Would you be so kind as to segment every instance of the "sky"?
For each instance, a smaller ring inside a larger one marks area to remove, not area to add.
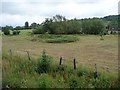
[[[119,0],[1,0],[0,3],[0,25],[4,26],[7,25],[11,25],[15,27],[16,26],[24,26],[24,24],[27,20],[29,23],[30,24],[34,22],[38,23],[42,23],[45,19],[46,18],[51,18],[51,17],[56,15],[57,14],[64,16],[68,19],[72,19],[75,18],[79,19],[86,18],[98,17],[102,17],[110,15],[117,15],[118,13],[118,4]]]

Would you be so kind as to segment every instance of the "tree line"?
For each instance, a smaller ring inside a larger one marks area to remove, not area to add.
[[[52,34],[97,34],[102,33],[105,29],[105,25],[103,21],[104,20],[102,20],[98,18],[81,19],[76,19],[76,18],[69,20],[65,18],[66,17],[59,15],[55,15],[57,16],[53,16],[52,18],[46,18],[44,22],[42,24],[34,26],[33,29],[33,33],[36,34],[43,34],[47,32],[47,33]]]
[[[109,30],[112,27],[117,27],[118,25],[117,21],[114,21],[116,20],[111,21],[108,19],[105,18],[107,17],[101,18],[91,18],[79,19],[75,19],[77,18],[71,19],[69,20],[64,17],[65,16],[60,15],[56,15],[50,18],[46,18],[45,21],[44,21],[40,24],[35,23],[35,22],[30,25],[28,25],[30,24],[26,21],[24,26],[16,26],[14,29],[12,26],[8,26],[2,27],[2,31],[5,32],[9,32],[9,30],[14,30],[12,31],[19,30],[28,29],[32,29],[33,33],[36,34],[42,34],[46,33],[53,34],[95,34],[95,35],[97,34],[104,33],[106,28],[107,29]],[[112,18],[110,15],[110,19]],[[108,16],[107,18],[109,18]]]
[[[53,16],[52,18],[46,18],[44,22],[41,24],[37,24],[35,23],[31,24],[31,28],[33,29],[33,33],[36,34],[42,34],[46,33],[53,34],[95,34],[93,35],[100,34],[105,34],[105,35],[109,33],[107,32],[113,28],[117,30],[118,29],[118,25],[119,21],[117,20],[118,16],[119,15],[113,16],[115,15],[106,17],[112,20],[106,19],[107,18],[105,17],[103,18],[93,18],[77,19],[76,18],[69,20],[64,17],[65,16],[59,15],[55,15],[57,16]]]

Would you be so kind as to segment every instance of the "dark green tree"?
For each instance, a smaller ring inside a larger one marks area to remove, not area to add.
[[[33,32],[33,34],[44,34],[45,32],[42,25],[38,25],[38,24],[34,27]]]
[[[20,26],[17,26],[13,29],[16,30],[20,30],[24,29],[24,28]]]
[[[30,27],[30,28],[35,29],[36,25],[37,27],[37,22],[36,24],[35,22],[31,24]]]
[[[86,34],[96,34],[94,35],[101,33],[99,32],[103,32],[105,28],[104,22],[101,20],[97,18],[92,18],[94,19],[86,19],[82,21],[82,32]]]
[[[2,32],[6,35],[10,35],[10,30],[14,29],[13,28],[12,26],[4,26],[6,27],[2,27]]]
[[[25,25],[25,29],[28,29],[29,28],[29,24],[26,20]]]

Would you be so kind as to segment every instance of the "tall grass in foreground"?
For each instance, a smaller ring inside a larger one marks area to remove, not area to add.
[[[48,61],[52,59],[50,58],[46,58],[46,56],[48,57],[44,51],[43,53],[38,60],[38,62],[34,59],[29,60],[27,59],[29,58],[16,55],[13,55],[11,56],[5,52],[4,51],[2,56],[3,62],[3,66],[2,70],[3,74],[3,80],[2,85],[3,87],[16,88],[114,88],[118,87],[117,78],[113,77],[106,73],[103,74],[99,72],[99,74],[97,78],[94,77],[94,70],[89,70],[88,68],[80,66],[75,70],[71,67],[68,65],[57,65],[50,63],[46,63],[45,65],[44,59],[48,60]],[[39,73],[35,69],[40,70]],[[44,70],[43,68],[44,66]],[[42,71],[43,70],[45,71]]]

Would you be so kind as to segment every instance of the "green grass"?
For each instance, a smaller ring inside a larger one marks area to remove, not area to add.
[[[76,36],[66,35],[55,35],[47,34],[43,34],[41,35],[37,35],[32,38],[31,41],[40,41],[50,43],[66,43],[78,41],[80,39]]]
[[[0,30],[0,35],[2,35],[2,30]]]
[[[20,31],[20,36],[22,36],[31,35],[29,34],[33,31],[30,29],[26,29],[22,30],[17,30]],[[12,30],[10,30],[11,35],[12,34]]]
[[[108,67],[109,69],[110,74],[114,74],[116,77],[118,74],[118,36],[116,35],[109,35],[103,36],[104,40],[100,40],[100,36],[98,35],[76,35],[75,36],[80,39],[78,41],[70,43],[49,43],[45,43],[41,41],[35,42],[29,40],[32,38],[29,34],[30,31],[31,33],[31,30],[21,30],[21,34],[20,35],[12,36],[2,36],[2,49],[8,51],[9,49],[13,49],[11,50],[19,55],[26,55],[26,52],[23,51],[29,51],[31,56],[35,58],[36,58],[40,55],[38,54],[43,52],[42,51],[44,48],[50,56],[51,55],[55,58],[54,62],[56,63],[60,63],[58,61],[61,56],[65,59],[64,62],[65,63],[67,63],[71,65],[73,58],[76,58],[78,66],[82,64],[87,66],[90,68],[94,67],[95,62],[96,63],[98,67],[99,70],[104,71],[106,71]],[[70,35],[70,36],[74,36],[74,35]]]
[[[94,69],[90,69],[84,66],[77,67],[77,69],[75,70],[70,66],[67,63],[66,65],[64,64],[60,66],[61,65],[54,64],[50,64],[53,66],[49,68],[52,70],[46,73],[40,73],[40,74],[36,72],[37,62],[33,57],[30,61],[27,57],[20,56],[13,54],[11,57],[8,53],[4,52],[3,53],[2,57],[3,61],[3,69],[2,67],[3,74],[2,83],[3,87],[10,86],[8,87],[15,88],[99,88],[97,87],[102,88],[118,87],[117,80],[117,78],[108,74],[107,72],[103,73],[99,72],[99,75],[95,80],[94,75]]]
[[[20,59],[21,61],[25,60],[26,61],[29,59],[24,59],[25,58],[20,56],[26,56],[27,54],[23,51],[28,51],[30,52],[30,56],[35,58],[35,60],[32,60],[35,62],[35,66],[38,58],[42,52],[42,51],[44,48],[47,52],[47,54],[53,56],[54,59],[53,62],[55,65],[52,66],[55,70],[52,71],[56,71],[56,68],[58,68],[58,66],[56,66],[59,62],[59,58],[62,56],[64,60],[63,60],[62,64],[67,65],[66,72],[73,73],[73,66],[72,62],[73,58],[76,58],[77,63],[77,67],[80,67],[78,71],[77,73],[76,71],[77,76],[79,75],[84,75],[83,71],[87,72],[92,69],[90,68],[94,69],[94,65],[96,62],[98,70],[104,76],[102,77],[113,76],[116,78],[118,77],[118,36],[116,35],[109,35],[103,36],[104,40],[100,40],[100,36],[98,35],[75,35],[75,36],[79,38],[80,39],[76,42],[68,43],[56,43],[58,44],[52,43],[45,43],[41,41],[36,42],[30,41],[30,38],[32,38],[30,35],[31,30],[21,30],[21,31],[20,35],[12,36],[2,36],[2,49],[8,52],[9,49],[12,49],[12,51],[21,57],[23,60]],[[49,76],[48,78],[50,78],[49,82],[52,82],[52,85],[49,86],[54,87],[69,87],[69,84],[67,83],[63,83],[64,81],[63,77],[60,75],[63,73],[56,73],[58,72],[47,75],[45,73],[45,77]],[[38,83],[34,83],[32,86],[33,83],[27,83],[30,82],[38,82],[40,81],[36,79],[40,77],[40,75],[36,73],[33,70],[34,74],[23,74],[23,76],[25,76],[20,83],[23,82],[24,82],[23,86],[20,85],[20,87],[39,87]],[[17,81],[15,82],[14,83],[13,82],[14,80],[14,79],[10,78],[16,76],[15,80],[16,80],[18,80],[18,86],[19,84],[18,75],[12,75],[17,72],[15,72],[11,73],[8,68],[10,68],[13,66],[11,65],[15,63],[11,62],[12,64],[10,65],[8,65],[9,62],[5,60],[3,60],[3,68],[6,65],[7,71],[4,79],[6,79],[9,81],[9,79],[12,79],[10,83],[13,83],[13,84],[16,83],[17,85]],[[92,83],[92,85],[90,84],[87,86],[86,83],[83,83],[78,81],[82,87],[84,86],[89,87],[94,87]],[[86,81],[83,76],[81,77],[81,81]],[[98,78],[96,86],[97,84],[98,86],[100,82]],[[94,82],[93,78],[90,82]],[[115,84],[114,82],[115,79],[113,79],[113,84]],[[85,66],[88,68],[81,68]],[[103,74],[107,72],[109,74]],[[102,80],[104,81],[105,80],[101,78],[101,80]],[[19,60],[17,57],[16,60]],[[7,75],[10,76],[7,78]],[[70,80],[72,81],[73,80],[74,82],[74,79]],[[70,36],[74,36],[74,35],[70,35]],[[52,76],[56,76],[55,78]],[[49,88],[48,84],[46,87],[48,86]],[[9,57],[8,55],[8,57],[7,60]],[[4,64],[8,63],[5,65]],[[14,67],[13,70],[15,69]],[[108,67],[108,72],[107,70]],[[5,70],[6,70],[6,69],[2,69]],[[22,77],[22,74],[20,74],[21,75]],[[47,78],[46,80],[47,83]],[[70,65],[70,69],[69,67]]]
[[[28,29],[24,30],[19,30],[21,31],[20,34],[21,35],[30,35],[32,31],[31,29]]]

